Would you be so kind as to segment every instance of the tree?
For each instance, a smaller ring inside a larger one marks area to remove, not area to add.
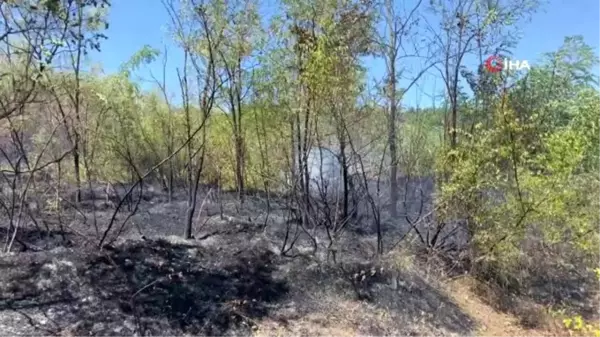
[[[238,194],[238,199],[243,203],[245,180],[245,161],[246,155],[245,151],[243,118],[244,114],[244,102],[251,90],[252,72],[250,64],[255,56],[255,51],[260,49],[259,31],[260,27],[260,22],[257,10],[257,4],[251,0],[238,0],[233,2],[215,1],[211,2],[207,9],[208,15],[214,18],[215,24],[221,28],[224,40],[216,51],[218,58],[217,66],[224,70],[225,78],[221,86],[225,92],[225,98],[227,102],[227,110],[230,117],[235,153],[235,167],[236,187]]]
[[[418,21],[416,14],[423,1],[419,0],[409,12],[402,18],[397,12],[395,0],[385,0],[382,7],[385,28],[386,32],[380,37],[376,43],[380,46],[380,52],[385,61],[387,70],[386,79],[385,95],[387,99],[387,114],[388,120],[387,124],[388,142],[390,161],[390,213],[393,218],[397,218],[397,205],[399,196],[398,175],[398,168],[399,158],[397,130],[398,126],[397,120],[399,115],[398,110],[403,93],[410,89],[427,70],[429,67],[424,68],[420,73],[415,75],[407,88],[403,89],[398,88],[398,83],[402,70],[402,66],[397,63],[402,59],[410,58],[412,55],[401,54],[406,48],[407,39],[412,38],[415,31],[414,29]]]
[[[193,1],[183,4],[178,8],[175,2],[170,0],[164,0],[163,4],[169,13],[175,38],[184,52],[184,64],[182,69],[178,71],[178,75],[185,117],[187,160],[188,207],[186,217],[184,237],[191,239],[194,215],[196,210],[197,196],[206,150],[206,126],[212,111],[220,85],[217,66],[217,58],[219,47],[225,37],[223,33],[223,27],[218,24],[217,18],[211,16],[204,3]],[[192,111],[194,112],[189,74],[189,68],[193,69],[198,90],[197,98],[200,121],[193,127]],[[201,132],[201,142],[195,149],[193,141],[199,132]]]
[[[445,84],[446,93],[450,106],[450,116],[446,118],[446,135],[450,148],[454,148],[458,144],[459,126],[459,109],[464,99],[464,94],[461,90],[460,76],[465,59],[474,52],[480,64],[484,64],[484,55],[489,54],[507,54],[514,45],[515,41],[513,31],[518,28],[517,24],[522,21],[527,20],[538,5],[538,0],[515,0],[504,3],[497,1],[461,0],[453,0],[451,1],[432,1],[430,8],[441,17],[439,27],[435,28],[428,23],[429,29],[433,37],[432,44],[439,49],[435,52],[442,56],[440,68],[436,66]],[[469,72],[465,72],[468,81],[473,82],[474,75]],[[484,68],[479,68],[481,73]]]
[[[36,173],[56,163],[58,164],[69,154],[73,153],[76,159],[79,147],[74,147],[44,163],[45,153],[60,133],[58,126],[54,126],[48,133],[48,137],[32,163],[28,158],[34,150],[26,143],[31,143],[31,131],[24,129],[26,119],[39,117],[32,108],[42,102],[48,104],[48,98],[52,96],[49,81],[53,79],[52,67],[57,60],[56,56],[61,52],[70,53],[72,44],[79,40],[84,40],[89,44],[78,47],[83,54],[87,48],[99,49],[98,36],[85,35],[84,31],[92,26],[97,27],[103,24],[99,16],[91,16],[84,20],[82,15],[84,11],[89,12],[93,9],[109,7],[106,1],[76,1],[72,0],[58,1],[46,1],[39,5],[31,5],[22,1],[4,2],[0,4],[3,31],[0,35],[3,48],[2,52],[4,61],[11,65],[8,72],[3,72],[1,81],[7,81],[3,91],[0,117],[9,123],[13,141],[16,146],[18,158],[13,164],[12,153],[2,151],[14,172],[14,177],[21,177],[23,172],[27,177],[26,183],[18,187],[14,179],[12,186],[13,193],[22,188],[18,198],[23,206],[27,198],[27,190],[36,183],[33,178]],[[14,242],[21,219],[19,214],[12,237],[7,248],[9,251]],[[79,86],[72,97],[74,101],[78,101],[79,93]],[[10,119],[19,116],[20,123],[16,124]],[[12,228],[14,212],[9,210]],[[20,168],[22,164],[28,167],[25,171]]]

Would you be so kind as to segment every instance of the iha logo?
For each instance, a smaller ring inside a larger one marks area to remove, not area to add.
[[[490,56],[485,62],[485,66],[488,72],[495,73],[502,71],[503,69],[503,64],[502,59],[498,56]]]
[[[518,70],[525,69],[529,70],[530,68],[528,61],[524,60],[523,61],[519,60],[511,60],[507,58],[502,58],[498,56],[494,55],[487,58],[484,64],[486,70],[492,73],[497,73],[502,71],[507,72],[510,70]]]

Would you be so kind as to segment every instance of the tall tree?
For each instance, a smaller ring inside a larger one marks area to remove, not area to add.
[[[65,46],[68,57],[68,67],[73,70],[72,78],[63,77],[67,82],[52,87],[54,95],[68,139],[72,146],[73,173],[75,178],[76,188],[75,201],[79,202],[81,198],[81,183],[82,161],[86,151],[85,138],[85,130],[82,113],[81,83],[83,74],[82,64],[86,55],[92,50],[100,51],[100,40],[107,37],[100,32],[108,27],[105,8],[109,1],[98,2],[90,0],[64,0],[57,3],[56,8],[60,17],[64,19],[64,25],[70,29],[62,42]],[[66,103],[63,96],[67,97]]]
[[[518,24],[529,19],[531,15],[537,8],[539,1],[535,0],[488,1],[474,0],[455,0],[447,1],[435,0],[430,2],[430,9],[439,16],[439,25],[435,27],[428,23],[429,30],[433,38],[432,42],[441,58],[441,66],[437,68],[445,84],[446,94],[450,107],[450,116],[446,116],[446,134],[450,148],[455,148],[458,142],[459,116],[459,109],[465,95],[461,88],[461,73],[464,69],[464,62],[469,55],[475,54],[480,64],[484,64],[484,55],[508,55],[516,42],[514,33],[519,29]],[[467,82],[474,83],[473,74],[465,71]],[[483,83],[488,74],[484,73],[481,66],[480,71]]]
[[[427,60],[428,65],[417,73],[412,75],[407,86],[402,89],[397,86],[406,67],[399,63],[420,55],[420,47],[414,44],[414,37],[417,32],[419,17],[419,10],[422,4],[422,0],[418,0],[408,12],[403,15],[398,9],[398,3],[393,0],[384,0],[381,6],[384,30],[376,42],[379,47],[379,53],[386,63],[386,75],[384,92],[387,103],[387,144],[389,148],[390,164],[389,176],[390,192],[390,213],[393,218],[397,218],[397,205],[399,196],[398,175],[399,158],[400,152],[398,148],[399,142],[397,133],[400,102],[404,93],[410,89],[433,64]]]
[[[235,155],[235,179],[239,202],[244,202],[245,184],[245,162],[246,158],[244,136],[244,126],[243,122],[245,101],[251,90],[253,69],[256,56],[256,51],[260,51],[260,20],[258,14],[258,4],[253,0],[244,0],[226,1],[220,0],[211,2],[207,9],[207,14],[212,16],[216,21],[216,25],[221,27],[224,40],[216,51],[218,58],[217,66],[224,70],[225,77],[221,86],[224,91],[227,109],[225,109],[230,117]]]
[[[174,0],[163,0],[164,5],[170,16],[175,40],[184,51],[184,61],[183,68],[178,69],[179,84],[183,101],[183,110],[185,117],[186,140],[188,205],[187,209],[183,237],[192,238],[193,221],[197,205],[197,197],[200,180],[204,164],[207,143],[206,138],[207,123],[212,112],[220,85],[217,63],[218,49],[224,38],[224,26],[217,24],[221,18],[212,16],[207,9],[207,4],[203,1],[178,2]],[[198,133],[202,134],[199,142],[194,142]],[[194,81],[197,89],[195,101],[193,87]],[[199,116],[193,116],[199,112]]]

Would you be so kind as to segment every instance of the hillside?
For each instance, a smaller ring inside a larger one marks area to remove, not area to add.
[[[223,193],[219,201],[205,193],[213,191],[207,187],[202,194],[203,204],[192,239],[181,239],[176,224],[185,218],[185,200],[176,198],[169,204],[156,195],[141,203],[137,214],[114,241],[100,250],[86,238],[94,236],[80,221],[74,221],[62,232],[20,232],[18,242],[31,243],[28,250],[3,257],[1,277],[0,326],[3,332],[15,335],[186,335],[370,335],[487,335],[502,336],[531,334],[553,336],[565,333],[550,316],[531,308],[541,308],[532,298],[522,298],[530,309],[521,317],[494,306],[493,295],[480,293],[478,282],[465,275],[456,277],[446,274],[441,260],[424,260],[416,251],[397,248],[374,262],[376,235],[357,228],[346,233],[341,240],[338,264],[327,264],[324,256],[311,256],[309,242],[300,238],[292,254],[282,255],[280,246],[286,230],[283,208],[274,206],[268,219],[263,211],[265,198],[249,197],[243,210],[235,210],[235,193]],[[390,228],[385,231],[391,237],[402,236],[403,228]],[[107,209],[97,213],[99,223],[111,215],[113,210]],[[533,319],[539,319],[532,330],[519,320]],[[323,232],[316,234],[320,242],[327,242]],[[577,298],[586,298],[582,292]]]
[[[600,230],[600,99],[596,27],[590,26],[590,8],[599,5],[592,0],[570,2],[527,0],[280,0],[126,0],[13,0],[0,2],[0,335],[102,336],[201,335],[437,335],[489,335],[600,336]],[[547,20],[546,8],[561,19]]]

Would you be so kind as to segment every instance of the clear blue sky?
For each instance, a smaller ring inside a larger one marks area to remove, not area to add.
[[[169,20],[160,0],[114,0],[109,17],[110,27],[107,33],[109,39],[102,43],[102,53],[92,55],[90,62],[96,64],[100,63],[106,73],[114,72],[137,51],[146,44],[162,50],[166,45],[169,49],[169,61],[167,73],[167,85],[171,84],[172,92],[177,92],[175,69],[181,62],[181,55],[166,34],[165,27]],[[599,52],[600,32],[600,0],[549,0],[534,16],[531,22],[522,25],[522,38],[514,53],[514,58],[535,63],[544,53],[553,51],[560,47],[565,36],[574,35],[583,35],[586,43]],[[432,75],[424,77],[405,97],[405,105],[430,105],[431,99],[428,95],[443,88],[443,82]],[[148,78],[150,69],[156,76],[162,76],[162,66],[160,60],[137,72],[137,76]],[[370,70],[370,77],[379,78],[384,74],[384,63],[371,61],[366,65]],[[268,0],[263,4],[273,4],[273,0]]]

